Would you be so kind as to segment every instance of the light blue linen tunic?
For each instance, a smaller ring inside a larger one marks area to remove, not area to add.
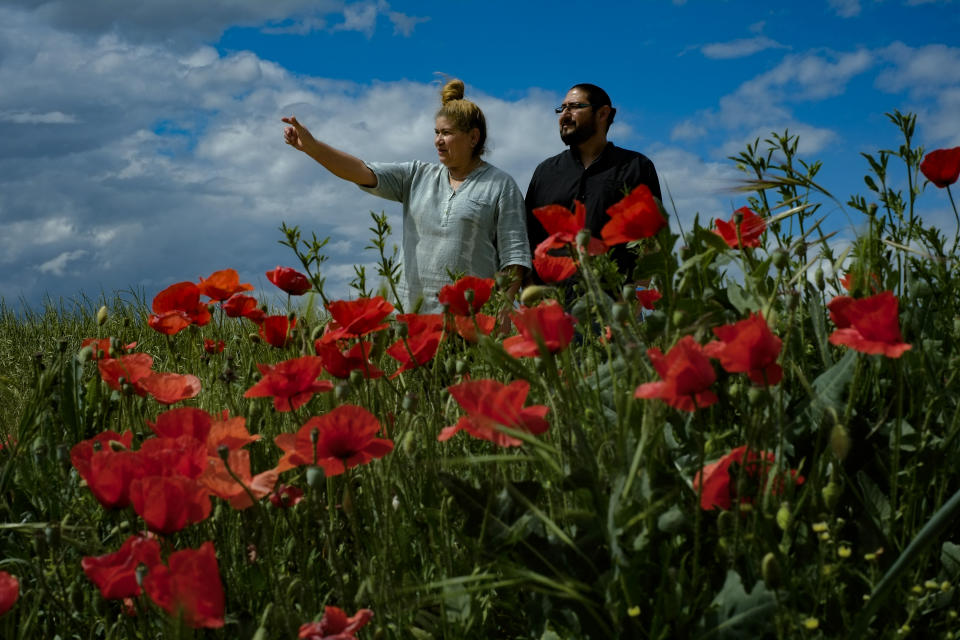
[[[523,197],[515,182],[508,174],[485,162],[472,171],[455,191],[450,185],[448,170],[444,165],[413,161],[400,163],[365,163],[377,177],[376,187],[361,187],[364,191],[403,204],[402,251],[403,273],[397,290],[405,311],[409,312],[420,297],[424,300],[421,312],[434,313],[443,310],[436,297],[440,289],[451,281],[446,271],[481,277],[493,277],[497,271],[511,265],[530,267],[531,259],[525,224],[525,209]]]

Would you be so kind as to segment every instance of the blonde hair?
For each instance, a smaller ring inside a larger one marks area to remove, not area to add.
[[[442,105],[435,117],[444,116],[450,120],[458,130],[468,132],[475,128],[479,130],[479,139],[473,150],[474,157],[478,157],[484,153],[487,134],[485,117],[480,108],[471,101],[464,99],[465,84],[458,79],[450,79],[441,90],[441,99]]]

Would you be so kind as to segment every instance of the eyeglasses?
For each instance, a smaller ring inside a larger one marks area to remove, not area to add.
[[[555,113],[560,114],[567,110],[578,110],[590,107],[594,107],[597,106],[589,103],[565,103],[555,108]]]

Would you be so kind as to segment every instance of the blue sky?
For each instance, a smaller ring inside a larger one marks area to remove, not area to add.
[[[347,295],[354,263],[368,263],[369,210],[387,211],[395,221],[400,208],[339,181],[283,144],[281,116],[293,113],[319,137],[367,160],[434,159],[432,132],[441,75],[461,77],[490,120],[490,161],[513,175],[523,191],[537,162],[562,150],[552,108],[574,82],[594,82],[608,90],[619,112],[610,139],[649,155],[674,198],[680,223],[728,215],[746,202],[729,189],[741,175],[726,158],[752,139],[786,129],[799,134],[803,157],[824,160],[821,182],[843,202],[862,188],[865,163],[858,154],[901,143],[883,113],[897,109],[919,114],[916,142],[928,149],[960,145],[960,10],[951,1],[835,0],[783,3],[654,0],[597,7],[567,2],[339,2],[332,0],[220,1],[0,0],[0,278],[0,295],[9,307],[141,289],[149,299],[164,286],[233,266],[262,293],[271,291],[263,272],[278,265],[295,265],[293,253],[277,244],[281,220],[331,238],[327,275],[331,295]],[[931,188],[920,202],[926,218],[953,225],[945,194]],[[840,240],[853,234],[854,214],[829,201],[823,206]]]

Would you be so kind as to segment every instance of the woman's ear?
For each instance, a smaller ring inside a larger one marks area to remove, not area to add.
[[[471,129],[470,134],[470,141],[472,147],[476,147],[479,142],[480,134],[479,128],[475,128]]]

